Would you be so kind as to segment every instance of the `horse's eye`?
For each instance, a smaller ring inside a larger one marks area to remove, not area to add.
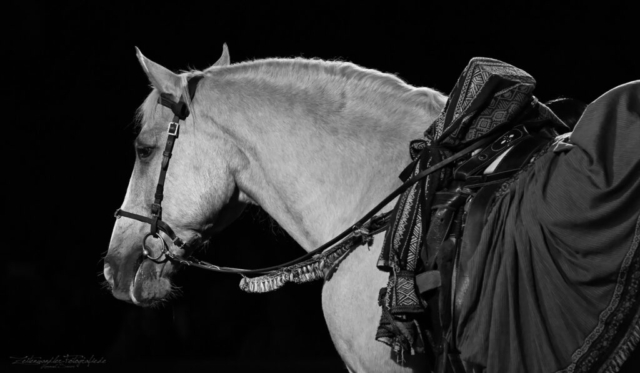
[[[153,152],[154,148],[152,147],[137,147],[136,150],[137,153],[139,158],[142,159],[148,158]]]

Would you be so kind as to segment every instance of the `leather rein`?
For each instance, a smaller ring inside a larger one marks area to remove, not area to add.
[[[183,94],[176,103],[169,94],[161,93],[159,98],[158,103],[172,110],[174,117],[168,125],[167,136],[160,173],[153,202],[151,206],[151,217],[136,214],[119,209],[115,211],[114,218],[124,217],[139,221],[150,225],[150,230],[143,239],[143,255],[154,262],[164,262],[168,260],[185,265],[222,273],[233,273],[243,275],[252,275],[265,274],[300,263],[326,250],[350,235],[366,234],[372,236],[386,229],[386,226],[369,233],[364,226],[374,220],[385,220],[387,216],[375,216],[380,210],[414,184],[434,172],[448,165],[469,153],[490,143],[501,136],[498,134],[479,140],[464,149],[407,180],[350,227],[321,246],[294,260],[275,266],[258,269],[243,269],[228,267],[222,267],[193,258],[178,256],[172,253],[167,243],[160,234],[160,231],[171,239],[173,245],[186,252],[189,248],[189,243],[178,237],[168,223],[162,220],[162,208],[161,204],[164,197],[164,184],[175,141],[179,137],[180,120],[184,121],[190,114],[190,110]],[[148,238],[150,237],[162,240],[162,250],[160,254],[154,257],[146,244]],[[202,76],[195,76],[188,80],[188,98],[194,99],[198,82],[202,79]],[[165,258],[161,260],[163,254]]]

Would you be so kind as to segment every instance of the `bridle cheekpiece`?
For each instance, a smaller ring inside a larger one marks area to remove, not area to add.
[[[163,153],[160,173],[154,197],[154,201],[151,206],[151,217],[149,217],[125,211],[121,209],[117,209],[114,215],[116,218],[125,217],[150,224],[150,231],[145,236],[142,243],[143,249],[143,254],[152,261],[158,262],[163,254],[168,258],[175,259],[177,257],[171,253],[164,239],[160,236],[159,231],[163,232],[171,239],[173,244],[180,249],[186,249],[186,243],[179,237],[175,233],[168,224],[162,220],[162,201],[164,197],[164,185],[169,164],[175,142],[179,135],[180,124],[180,120],[184,121],[190,114],[189,106],[183,95],[178,102],[173,101],[172,95],[164,93],[160,93],[158,103],[172,110],[174,116],[167,129],[167,139]],[[160,239],[163,245],[163,250],[158,256],[153,257],[146,244],[148,237]],[[197,84],[203,76],[195,76],[188,80],[188,94],[191,100],[194,100]]]

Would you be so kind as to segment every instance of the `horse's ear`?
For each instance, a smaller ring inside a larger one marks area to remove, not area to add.
[[[217,66],[226,66],[230,65],[230,57],[228,47],[226,43],[223,44],[223,49],[221,57],[212,65],[212,67]]]
[[[150,60],[143,55],[136,46],[136,52],[138,59],[150,82],[159,92],[171,94],[176,97],[180,97],[181,93],[181,80],[180,76],[172,72],[166,68]]]

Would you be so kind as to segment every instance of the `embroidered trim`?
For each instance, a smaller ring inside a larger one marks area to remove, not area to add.
[[[638,294],[640,289],[640,253],[637,249],[640,242],[640,214],[637,219],[635,233],[630,249],[624,259],[619,273],[615,289],[609,306],[600,314],[598,324],[587,338],[581,347],[576,350],[572,356],[572,363],[566,368],[558,373],[588,372],[595,367],[600,367],[600,372],[617,372],[638,344],[640,340],[640,311]],[[627,330],[624,336],[620,336],[620,330]]]
[[[355,249],[360,246],[365,244],[370,247],[373,243],[373,236],[388,223],[389,213],[384,213],[374,217],[363,227],[355,231],[342,241],[333,247],[317,255],[310,259],[295,265],[284,268],[265,275],[252,278],[247,277],[243,277],[239,285],[241,290],[250,293],[261,293],[270,292],[278,289],[289,282],[299,284],[329,278],[333,272],[334,266],[338,264]]]

